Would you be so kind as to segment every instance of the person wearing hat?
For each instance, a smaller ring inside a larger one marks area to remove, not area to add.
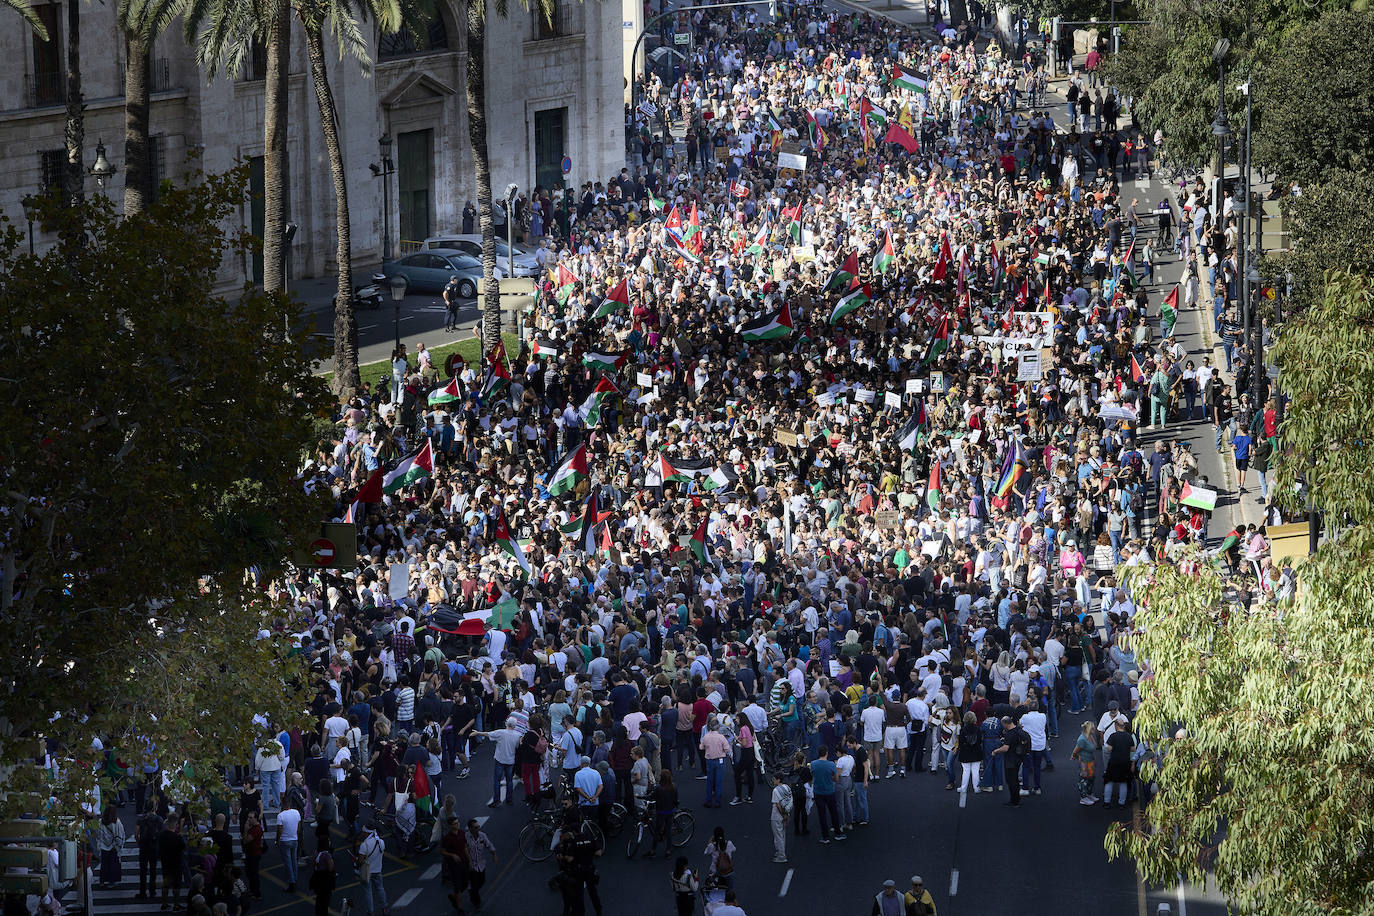
[[[904,896],[906,916],[936,916],[936,907],[929,891],[924,888],[922,876],[916,875],[911,878],[911,888]]]
[[[905,902],[903,896],[897,893],[895,880],[888,879],[883,882],[883,888],[875,897],[871,916],[905,916]]]

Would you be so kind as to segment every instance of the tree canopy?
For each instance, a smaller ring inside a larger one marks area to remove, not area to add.
[[[303,709],[295,688],[301,673],[274,640],[255,638],[272,620],[260,613],[261,596],[244,586],[245,569],[272,569],[317,523],[320,508],[295,479],[301,453],[327,400],[298,341],[288,339],[284,326],[293,316],[281,298],[248,289],[228,301],[213,294],[220,259],[245,257],[246,235],[228,233],[243,199],[246,171],[241,169],[179,189],[166,184],[158,200],[137,216],[120,220],[103,194],[72,209],[49,197],[39,202],[40,221],[65,241],[37,258],[21,250],[19,233],[7,223],[0,234],[0,305],[8,319],[0,329],[0,357],[11,393],[0,404],[3,504],[0,541],[4,578],[0,611],[11,637],[0,664],[0,765],[31,760],[43,739],[68,780],[57,794],[58,814],[84,799],[94,771],[75,763],[89,757],[92,739],[115,743],[126,762],[154,754],[168,770],[188,761],[199,779],[209,778],[216,764],[246,760],[255,736],[248,722],[255,711],[286,719]],[[45,775],[29,767],[13,778],[38,792]]]
[[[1285,226],[1291,235],[1290,250],[1270,256],[1266,275],[1291,279],[1292,296],[1284,303],[1285,312],[1301,312],[1322,305],[1327,271],[1333,267],[1346,267],[1359,274],[1374,277],[1374,212],[1368,204],[1374,197],[1374,173],[1331,171],[1322,183],[1303,187],[1302,195],[1283,199]]]
[[[1335,171],[1370,171],[1374,161],[1369,139],[1374,136],[1374,11],[1338,10],[1300,27],[1291,28],[1284,36],[1272,58],[1259,70],[1256,105],[1264,114],[1255,136],[1254,153],[1256,160],[1274,168],[1281,177],[1304,185],[1322,180]]]
[[[1298,568],[1300,587],[1290,606],[1278,607],[1270,600],[1238,601],[1210,569],[1140,568],[1131,581],[1140,609],[1135,650],[1151,663],[1135,725],[1143,739],[1155,742],[1163,761],[1146,773],[1161,789],[1135,825],[1115,824],[1107,839],[1110,853],[1132,857],[1149,883],[1203,882],[1209,872],[1237,912],[1269,916],[1374,914],[1374,804],[1374,677],[1368,665],[1369,622],[1374,614],[1374,458],[1363,444],[1374,419],[1374,362],[1374,284],[1350,273],[1332,273],[1317,305],[1285,324],[1273,350],[1282,389],[1293,398],[1279,432],[1285,458],[1279,469],[1279,494],[1297,503],[1296,477],[1305,476],[1314,504],[1350,525]]]

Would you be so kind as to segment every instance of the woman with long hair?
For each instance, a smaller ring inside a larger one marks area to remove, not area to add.
[[[717,825],[714,829],[712,836],[703,854],[709,859],[708,877],[730,889],[734,890],[734,877],[735,873],[734,858],[736,854],[736,845],[726,837],[724,826]]]
[[[734,764],[735,798],[729,803],[736,806],[743,801],[752,802],[755,788],[756,753],[754,735],[747,716],[741,714],[736,718],[737,732],[736,741],[739,755]],[[747,785],[747,794],[743,791]]]
[[[117,808],[113,805],[107,805],[104,809],[96,836],[96,846],[100,859],[100,879],[97,887],[106,888],[116,886],[122,881],[122,868],[120,860],[120,852],[126,840],[125,829],[118,816]]]
[[[1095,804],[1097,800],[1093,793],[1096,772],[1097,750],[1097,729],[1091,720],[1083,722],[1080,735],[1071,754],[1072,758],[1078,761],[1079,769],[1078,789],[1080,797],[1079,804],[1087,806]]]
[[[671,877],[671,886],[674,893],[677,916],[690,916],[694,912],[699,883],[698,879],[689,866],[689,859],[685,856],[678,856]]]

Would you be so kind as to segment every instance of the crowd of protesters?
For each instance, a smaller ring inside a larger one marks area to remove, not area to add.
[[[1134,778],[1151,742],[1131,727],[1149,665],[1132,650],[1137,607],[1117,568],[1175,561],[1196,544],[1261,593],[1280,594],[1293,582],[1269,563],[1259,531],[1214,531],[1193,445],[1169,433],[1180,418],[1231,403],[1215,367],[1194,364],[1171,331],[1199,291],[1153,286],[1155,264],[1207,239],[1172,211],[1142,213],[1121,184],[1151,156],[1109,88],[1074,81],[1071,118],[1056,126],[1036,51],[1010,57],[953,29],[919,33],[882,19],[803,5],[768,23],[755,10],[696,11],[692,57],[675,81],[644,80],[630,118],[640,163],[574,194],[536,199],[527,227],[549,272],[523,340],[494,348],[452,380],[421,355],[342,408],[337,436],[305,468],[308,484],[335,497],[338,517],[358,524],[360,565],[345,575],[311,573],[271,585],[283,630],[315,668],[317,733],[285,730],[264,741],[238,807],[245,870],[216,841],[233,810],[212,811],[207,844],[190,843],[203,901],[253,895],[265,839],[274,838],[295,887],[297,858],[313,849],[309,885],[327,911],[335,866],[331,828],[347,836],[369,916],[387,912],[380,851],[440,848],[455,910],[476,905],[498,845],[458,815],[450,790],[488,741],[494,761],[490,804],[564,804],[603,824],[612,806],[656,805],[654,853],[673,854],[666,835],[683,779],[705,780],[706,803],[767,807],[775,861],[786,862],[788,842],[839,842],[870,824],[870,784],[938,772],[950,793],[1004,793],[1006,805],[1036,804],[1046,771],[1076,768],[1080,803],[1122,805],[1150,790]],[[679,858],[672,880],[681,907],[707,882],[733,897],[734,845],[714,835],[699,872]],[[573,831],[558,846],[566,913],[600,905],[593,858]],[[187,856],[186,818],[151,800],[149,859]],[[874,912],[934,913],[918,876],[905,896],[885,888]],[[1247,436],[1237,467],[1267,440],[1216,416],[1219,432]]]

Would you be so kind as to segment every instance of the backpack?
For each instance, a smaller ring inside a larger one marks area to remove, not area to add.
[[[794,805],[793,791],[791,787],[786,785],[785,783],[781,783],[782,786],[787,789],[786,798],[781,802],[784,810],[784,816],[789,816],[793,813]]]
[[[732,858],[728,852],[721,850],[716,860],[716,874],[723,877],[733,874],[734,867]]]
[[[548,742],[546,736],[540,731],[534,746],[534,750],[541,758],[548,752]]]
[[[1022,730],[1017,737],[1013,750],[1018,757],[1028,757],[1031,753],[1031,740],[1029,735]]]
[[[137,826],[137,844],[141,847],[149,847],[157,844],[160,831],[158,827],[154,816],[145,815],[139,819]]]

